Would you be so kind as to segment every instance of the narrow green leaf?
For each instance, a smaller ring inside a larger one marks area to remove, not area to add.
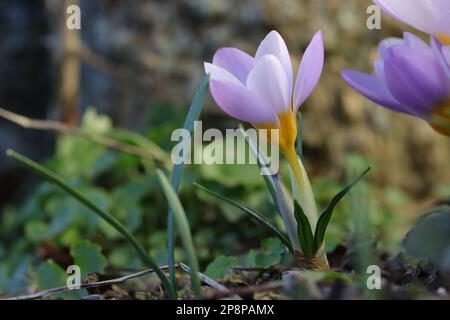
[[[307,217],[304,213],[301,207],[296,200],[294,203],[294,211],[297,222],[298,235],[304,256],[307,258],[313,257],[317,250],[315,249],[314,244],[314,237],[309,221]]]
[[[314,236],[315,246],[316,250],[318,250],[322,244],[324,239],[326,228],[327,228],[334,210],[336,206],[339,202],[353,187],[357,183],[372,169],[369,167],[360,175],[356,178],[348,185],[337,194],[333,198],[326,209],[322,213],[318,221]]]
[[[194,122],[198,120],[200,116],[204,103],[205,98],[209,85],[209,75],[206,75],[203,79],[191,105],[183,126],[183,128],[192,133],[194,129]],[[175,239],[174,230],[174,217],[173,212],[169,209],[167,221],[167,227],[168,241],[167,245],[168,249],[168,255],[169,273],[172,284],[175,285],[175,272],[174,249],[174,243]],[[174,166],[171,179],[171,184],[174,190],[178,192],[184,166],[182,163]]]
[[[208,193],[221,200],[222,200],[246,213],[255,220],[259,223],[271,230],[290,251],[293,252],[292,246],[289,240],[282,231],[269,220],[264,216],[260,213],[254,210],[244,206],[238,203],[207,188],[195,183],[195,185],[204,191]]]
[[[172,299],[176,299],[176,292],[170,284],[167,278],[150,256],[146,252],[133,235],[115,218],[107,212],[100,208],[81,193],[74,188],[70,186],[61,178],[43,166],[24,156],[12,150],[7,150],[6,154],[13,159],[17,161],[34,172],[42,177],[46,180],[54,184],[76,199],[103,219],[124,237],[136,251],[143,262],[150,268],[154,269],[156,274],[160,279],[163,285]]]
[[[162,171],[157,170],[159,180],[167,199],[170,209],[174,215],[174,219],[178,227],[178,231],[180,235],[184,248],[188,257],[189,262],[192,272],[190,273],[192,286],[196,295],[200,296],[201,294],[200,280],[198,274],[199,270],[199,266],[193,242],[189,224],[185,212],[176,192]]]
[[[257,160],[257,164],[260,170],[263,170],[263,163],[268,163],[268,160],[264,154],[260,152],[259,148],[255,144],[246,132],[241,124],[239,127],[239,130],[249,146],[251,151]],[[278,206],[278,202],[275,187],[275,182],[274,180],[277,173],[271,171],[270,167],[264,167],[266,173],[263,177],[275,204]]]

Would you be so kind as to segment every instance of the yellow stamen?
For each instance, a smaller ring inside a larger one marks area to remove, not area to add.
[[[446,35],[437,35],[437,38],[445,45],[450,45],[450,36]]]
[[[450,100],[449,100],[438,106],[432,113],[430,117],[429,122],[433,129],[439,133],[450,137]]]
[[[269,141],[279,146],[280,149],[283,153],[290,148],[295,145],[297,134],[297,127],[296,123],[295,116],[291,110],[287,111],[278,115],[278,124],[270,124],[256,125],[257,129],[268,129],[268,137]],[[271,136],[269,131],[273,129],[279,129],[279,139],[278,143],[274,141],[270,141]]]

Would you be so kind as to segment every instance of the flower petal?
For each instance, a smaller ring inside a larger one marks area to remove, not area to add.
[[[322,32],[318,31],[314,36],[310,44],[306,50],[301,61],[297,75],[294,92],[294,110],[296,112],[313,91],[319,80],[323,69],[324,59],[324,45]]]
[[[425,117],[433,107],[447,97],[450,86],[449,79],[439,62],[433,57],[421,54],[406,46],[394,46],[387,51],[385,62],[385,70],[386,82],[390,91],[397,101],[406,106],[420,116]]]
[[[445,58],[449,66],[450,66],[450,46],[445,46],[447,47],[443,47],[442,51]]]
[[[411,48],[416,50],[417,52],[419,51],[424,54],[428,54],[432,56],[433,52],[428,44],[417,36],[411,33],[405,31],[404,36],[404,43]]]
[[[292,90],[289,86],[287,77],[281,64],[277,58],[273,55],[269,54],[259,59],[250,73],[247,80],[247,88],[253,92],[268,103],[277,114],[279,114],[290,110]]]
[[[210,91],[215,101],[224,112],[237,119],[254,124],[268,124],[277,123],[277,117],[271,106],[255,94],[242,85],[237,85],[231,82],[211,79],[210,82]]]
[[[287,46],[280,34],[276,31],[271,31],[260,44],[256,52],[255,58],[258,60],[265,56],[269,54],[274,55],[279,61],[283,67],[284,71],[285,71],[288,82],[292,89],[293,77],[292,63]]]
[[[228,71],[238,79],[244,84],[246,83],[247,77],[251,69],[253,68],[255,59],[246,53],[238,49],[234,48],[221,48],[215,53],[213,60],[213,64],[218,66]]]
[[[211,80],[216,80],[230,82],[237,85],[243,85],[240,81],[239,79],[238,79],[228,71],[223,68],[220,67],[210,63],[204,63],[205,72],[210,75]]]
[[[450,1],[446,0],[435,0],[431,2],[431,8],[433,13],[441,28],[442,32],[448,36],[450,36]]]
[[[383,60],[387,51],[391,46],[396,45],[404,44],[404,40],[400,38],[390,37],[391,38],[387,38],[381,41],[378,47],[378,53],[381,59]]]
[[[431,1],[425,0],[374,0],[375,4],[379,5],[383,10],[387,14],[394,18],[412,26],[422,31],[432,34],[438,34],[441,32],[441,28],[435,18],[430,5]]]
[[[237,119],[256,124],[260,124],[277,123],[277,116],[269,104],[247,88],[235,77],[231,73],[224,69],[209,63],[205,63],[205,69],[206,73],[210,74],[210,91],[215,101],[224,112]]]
[[[431,39],[431,45],[432,51],[436,58],[439,62],[441,65],[443,69],[447,74],[447,75],[450,80],[450,64],[447,60],[445,54],[445,49],[440,42],[436,38],[432,36]]]
[[[380,81],[379,77],[355,71],[346,70],[341,73],[344,80],[354,89],[367,98],[380,105],[394,111],[414,115],[414,113],[405,107],[400,104],[393,98],[388,89],[384,83]]]

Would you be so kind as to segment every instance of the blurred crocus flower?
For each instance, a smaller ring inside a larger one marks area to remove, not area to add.
[[[450,0],[374,0],[374,3],[381,7],[384,12],[392,17],[417,29],[430,34],[438,38],[445,44],[450,44]]]
[[[312,92],[320,77],[323,68],[324,56],[324,50],[322,33],[318,31],[306,50],[300,65],[295,84],[293,80],[293,69],[289,53],[286,44],[278,32],[272,31],[266,37],[259,46],[254,57],[236,48],[221,48],[214,54],[213,63],[205,63],[205,71],[211,75],[210,88],[213,98],[223,111],[235,118],[253,124],[256,128],[279,129],[279,144],[282,152],[289,152],[294,145],[297,134],[296,119],[296,114],[299,108]]]
[[[389,38],[381,42],[379,49],[379,59],[374,63],[375,74],[372,75],[354,71],[343,71],[342,75],[346,82],[357,91],[374,102],[391,110],[415,116],[425,120],[438,132],[450,136],[450,48],[442,46],[440,42],[432,36],[431,41],[431,46],[413,34],[405,33],[403,39],[395,38]]]

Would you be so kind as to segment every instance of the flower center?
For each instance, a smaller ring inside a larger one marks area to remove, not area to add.
[[[296,139],[297,135],[297,125],[295,120],[296,118],[292,111],[290,110],[285,112],[278,115],[279,124],[272,124],[256,125],[256,129],[267,129],[269,142],[273,143],[279,146],[280,150],[284,153],[292,148],[295,144]],[[279,139],[278,143],[275,141],[270,141],[271,136],[270,131],[272,129],[279,129]]]
[[[429,122],[434,130],[444,135],[449,136],[450,136],[450,100],[448,100],[443,103],[433,110],[432,114],[431,114]]]
[[[437,35],[437,38],[445,45],[450,45],[450,36],[446,35]]]

